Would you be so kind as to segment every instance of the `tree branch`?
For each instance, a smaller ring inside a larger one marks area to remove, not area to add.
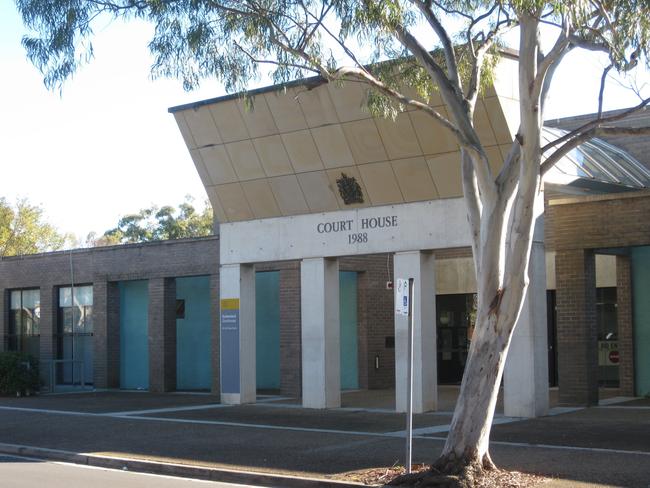
[[[415,4],[439,38],[442,44],[448,72],[448,78],[457,86],[462,87],[462,83],[459,75],[456,56],[452,41],[448,33],[436,15],[431,8],[430,4],[426,4],[420,0],[411,0],[411,3]]]
[[[572,139],[587,131],[599,126],[622,120],[642,109],[650,103],[650,97],[643,100],[637,105],[621,112],[610,116],[597,118],[579,127],[550,143],[541,148],[542,155],[550,149],[556,146]]]

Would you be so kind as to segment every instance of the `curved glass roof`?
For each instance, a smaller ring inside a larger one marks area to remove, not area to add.
[[[569,151],[554,167],[546,177],[554,182],[568,184],[573,180],[579,179],[633,188],[650,188],[650,170],[626,152],[598,138],[594,138]],[[555,128],[544,127],[542,133],[542,145],[547,144],[565,135],[567,131]]]

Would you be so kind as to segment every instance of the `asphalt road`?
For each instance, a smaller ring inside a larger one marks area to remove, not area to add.
[[[26,458],[0,455],[0,488],[7,488],[116,488],[254,488],[249,485],[242,485],[175,478],[171,477],[98,468],[62,463],[47,462]]]

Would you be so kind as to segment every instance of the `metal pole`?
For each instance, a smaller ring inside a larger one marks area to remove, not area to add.
[[[70,264],[71,286],[71,335],[72,361],[71,365],[72,381],[72,385],[74,388],[75,380],[74,382],[75,371],[74,362],[76,354],[75,347],[75,330],[74,317],[75,313],[74,304],[74,275],[72,253],[72,248],[70,251]]]
[[[406,444],[406,472],[411,474],[412,458],[412,439],[413,435],[412,428],[412,418],[413,412],[412,397],[413,369],[413,360],[414,338],[413,328],[414,314],[414,279],[409,277],[409,282],[408,323],[408,340],[407,363],[407,411]]]

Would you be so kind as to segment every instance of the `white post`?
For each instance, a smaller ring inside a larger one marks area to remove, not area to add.
[[[256,323],[255,300],[255,273],[253,265],[230,264],[221,266],[220,273],[220,350],[221,402],[225,404],[235,404],[254,403],[256,399],[256,368],[255,329]]]
[[[338,259],[310,258],[301,261],[301,311],[302,333],[302,400],[304,408],[333,408],[340,407],[340,339],[339,286],[339,272]]]
[[[539,211],[536,222],[529,266],[529,285],[521,313],[512,338],[504,371],[504,412],[505,416],[531,418],[544,415],[548,412],[549,402],[547,331],[546,272],[545,260],[543,213]],[[539,197],[542,203],[544,198]]]
[[[436,331],[434,254],[419,251],[397,252],[394,257],[394,278],[414,279],[415,306],[413,320],[414,347],[413,352],[413,413],[420,413],[437,409],[437,356]],[[395,347],[396,411],[407,412],[407,392],[408,328],[408,316],[395,316]]]

